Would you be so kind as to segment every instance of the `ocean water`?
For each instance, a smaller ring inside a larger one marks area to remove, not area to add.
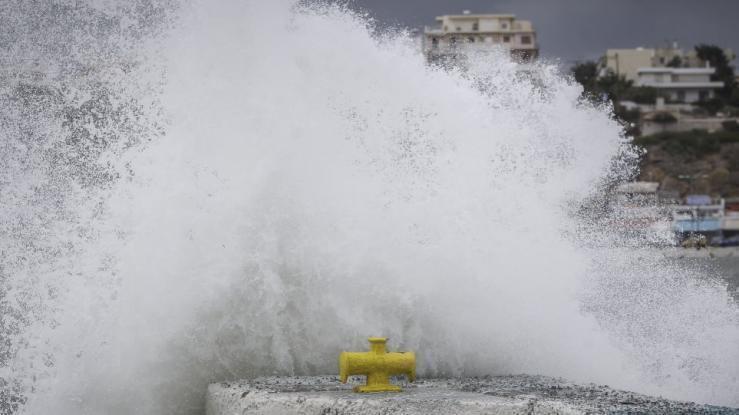
[[[331,4],[286,1],[162,2],[140,0],[126,5],[104,2],[3,6],[7,33],[2,93],[0,306],[3,310],[0,408],[27,413],[92,414],[201,413],[207,383],[252,376],[334,373],[341,350],[364,350],[367,336],[389,336],[389,348],[416,350],[420,377],[524,373],[558,376],[683,400],[739,406],[739,311],[718,268],[665,258],[601,222],[605,213],[593,207],[608,185],[634,177],[637,155],[606,106],[582,101],[580,88],[553,65],[539,63],[525,73],[503,53],[470,57],[468,69],[428,67],[412,39],[403,31],[378,31],[363,14]]]

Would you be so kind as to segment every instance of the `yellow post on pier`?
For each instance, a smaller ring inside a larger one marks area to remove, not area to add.
[[[369,337],[370,352],[342,352],[339,357],[340,379],[342,383],[346,383],[349,376],[358,375],[365,375],[367,379],[366,385],[353,387],[354,392],[401,392],[401,387],[389,383],[390,376],[403,374],[407,376],[409,381],[414,382],[416,375],[416,361],[414,352],[386,352],[386,346],[387,338],[377,337]]]

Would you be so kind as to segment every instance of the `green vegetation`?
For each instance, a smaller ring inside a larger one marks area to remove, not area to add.
[[[719,152],[721,149],[722,144],[739,143],[739,131],[720,131],[709,133],[704,130],[695,130],[686,132],[663,132],[652,135],[634,138],[634,144],[644,147],[653,146],[659,146],[669,154],[698,157]]]
[[[723,100],[719,98],[713,98],[707,100],[696,103],[697,106],[704,109],[709,115],[714,116],[726,106]]]
[[[656,112],[652,118],[652,121],[659,123],[664,124],[674,123],[677,122],[677,118],[672,114],[668,112]]]
[[[722,122],[722,127],[724,131],[733,132],[739,132],[739,123],[735,120],[730,120]]]
[[[602,101],[606,99],[616,102],[629,90],[633,89],[633,82],[627,80],[622,76],[618,76],[610,72],[602,76],[599,73],[599,66],[596,62],[590,61],[585,61],[577,64],[571,68],[572,73],[576,81],[582,85],[584,89],[583,94],[585,98],[594,101]]]
[[[655,88],[651,87],[638,86],[636,87],[632,87],[624,91],[622,95],[618,97],[618,99],[631,101],[642,104],[654,104],[658,96],[658,92]]]
[[[667,67],[671,67],[678,68],[683,66],[683,64],[682,60],[680,56],[674,56],[666,65]]]
[[[730,105],[735,106],[739,106],[739,86],[736,82],[733,67],[729,65],[729,60],[722,49],[717,46],[701,44],[694,48],[699,59],[710,64],[710,66],[716,68],[716,72],[711,79],[715,81],[720,81],[724,83],[724,87],[716,92],[723,106]]]

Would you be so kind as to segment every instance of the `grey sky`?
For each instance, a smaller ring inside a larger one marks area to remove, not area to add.
[[[576,60],[593,59],[603,54],[606,48],[663,45],[672,40],[678,41],[682,49],[688,49],[699,43],[709,43],[739,51],[739,0],[349,0],[355,7],[368,11],[380,25],[401,26],[417,28],[433,24],[435,16],[446,14],[459,14],[464,8],[476,13],[512,13],[523,19],[531,20],[537,29],[542,57],[560,59],[566,64]]]

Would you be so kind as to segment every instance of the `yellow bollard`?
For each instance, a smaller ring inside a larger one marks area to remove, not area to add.
[[[410,382],[414,382],[416,375],[416,361],[414,352],[396,352],[390,353],[386,352],[386,346],[387,338],[377,337],[369,337],[370,352],[342,352],[339,357],[340,379],[342,383],[346,383],[349,376],[358,375],[365,375],[367,379],[366,385],[353,387],[354,392],[398,392],[402,390],[399,386],[393,385],[389,382],[389,376],[405,374]]]

